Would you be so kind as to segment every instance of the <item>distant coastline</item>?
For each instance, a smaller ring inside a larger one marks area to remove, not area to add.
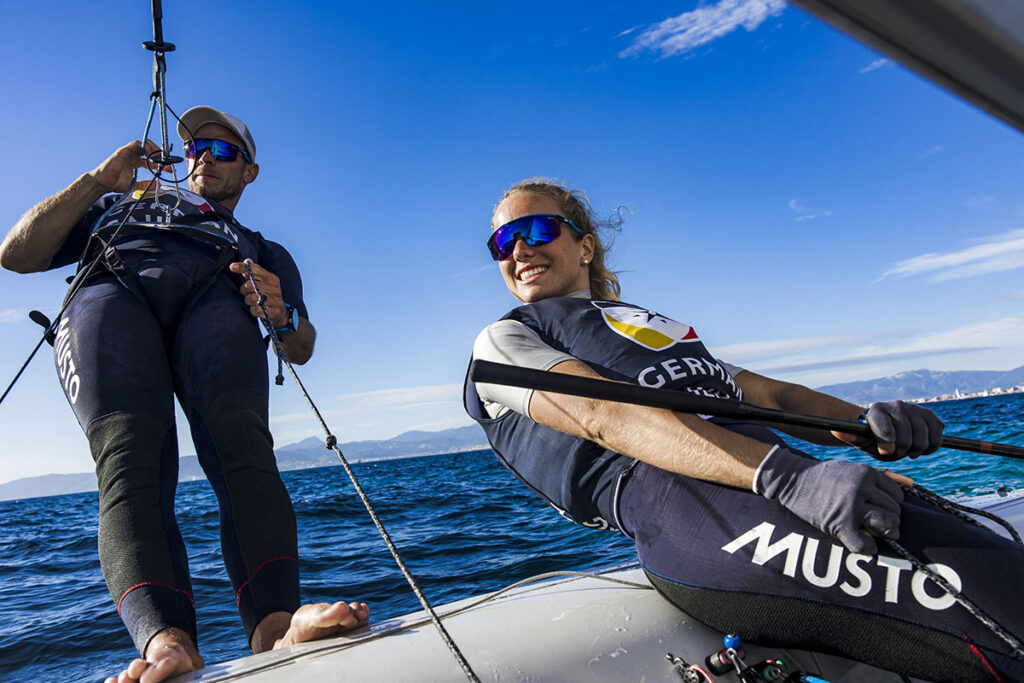
[[[958,389],[951,394],[950,393],[922,398],[907,399],[908,402],[920,404],[927,403],[950,401],[960,400],[974,398],[1017,394],[1024,393],[1024,385],[1020,385],[1007,388],[995,387],[991,389],[974,392],[962,392]]]
[[[473,425],[434,432],[414,430],[386,440],[356,441],[338,444],[348,463],[359,464],[478,451],[490,448],[486,436],[478,425]],[[0,485],[0,501],[91,492],[98,490],[94,473],[73,473],[69,474],[50,474],[18,479]],[[339,460],[333,452],[326,449],[321,438],[312,437],[274,450],[279,470],[283,472],[339,465]],[[178,481],[183,482],[206,480],[205,475],[195,455],[180,457],[178,465]]]
[[[944,371],[914,370],[883,378],[817,387],[821,391],[858,405],[899,399],[921,404],[1024,393],[1024,365],[1007,371]],[[475,451],[489,448],[484,432],[477,424],[435,432],[411,430],[390,439],[357,441],[339,444],[348,462],[354,464]],[[0,484],[0,500],[11,500],[96,491],[96,482],[94,473],[50,474],[19,479]],[[311,437],[305,440],[274,449],[280,471],[302,470],[339,464],[336,454],[324,448],[323,438]],[[195,454],[179,459],[179,481],[185,482],[206,479]]]

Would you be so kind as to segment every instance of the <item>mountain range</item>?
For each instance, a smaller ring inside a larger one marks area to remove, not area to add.
[[[474,425],[434,432],[413,430],[386,440],[370,440],[341,443],[339,447],[349,463],[369,462],[390,459],[469,451],[490,448],[481,427]],[[0,485],[0,500],[7,500],[85,492],[97,490],[95,475],[91,473],[51,474],[19,479]],[[336,465],[340,462],[333,450],[328,450],[322,438],[311,437],[304,440],[275,449],[279,469],[283,471]],[[188,455],[179,459],[179,482],[206,479],[195,455]]]
[[[889,377],[817,387],[821,391],[860,405],[882,400],[931,398],[954,394],[958,390],[962,393],[973,393],[1024,386],[1024,365],[1009,371],[957,371],[935,372],[924,369],[904,372]],[[437,432],[409,431],[387,440],[368,440],[343,443],[339,446],[349,462],[354,463],[485,449],[490,448],[481,428],[476,424]],[[20,479],[0,485],[0,500],[7,500],[93,491],[97,490],[93,473],[52,474]],[[281,471],[336,465],[340,463],[333,451],[326,449],[323,439],[312,437],[274,450]],[[196,455],[181,457],[179,464],[179,481],[193,481],[205,478]]]
[[[936,397],[954,394],[958,390],[962,393],[977,393],[998,388],[1007,389],[1024,385],[1024,365],[1008,371],[952,371],[936,372],[924,369],[902,372],[890,377],[818,387],[818,390],[860,405],[865,405],[871,402],[900,399],[905,400]]]

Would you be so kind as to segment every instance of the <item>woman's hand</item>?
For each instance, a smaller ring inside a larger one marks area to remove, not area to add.
[[[878,553],[874,535],[898,540],[903,492],[900,485],[907,478],[861,464],[841,460],[821,461],[794,453],[788,449],[777,448],[767,456],[758,471],[755,491],[779,503],[803,520],[837,539],[852,552],[872,555]]]
[[[901,401],[873,402],[865,414],[866,422],[871,429],[873,435],[855,435],[837,432],[831,432],[835,437],[852,445],[881,461],[891,462],[906,457],[914,458],[934,452],[941,444],[944,423],[931,411],[913,404]]]

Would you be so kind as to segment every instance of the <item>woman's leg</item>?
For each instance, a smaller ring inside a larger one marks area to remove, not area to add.
[[[881,542],[879,556],[856,555],[771,501],[747,491],[706,483],[640,464],[625,485],[621,501],[622,519],[636,542],[642,564],[659,590],[683,610],[716,630],[734,632],[753,642],[839,654],[907,675],[941,681],[990,681],[992,667],[1012,680],[1024,680],[1024,662],[1011,656],[1009,646],[942,590]],[[903,505],[900,543],[924,562],[934,566],[993,618],[1016,635],[1024,634],[1024,595],[1013,588],[1024,570],[1024,547],[909,496]]]

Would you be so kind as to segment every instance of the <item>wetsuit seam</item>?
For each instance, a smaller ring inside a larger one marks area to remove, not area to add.
[[[96,417],[83,426],[83,429],[87,431],[91,426],[100,420],[111,417],[117,415],[133,415],[137,413],[131,413],[126,410],[116,410]]]
[[[121,614],[121,604],[128,594],[136,589],[148,586],[152,586],[168,588],[178,593],[184,594],[188,599],[194,610],[195,608],[193,596],[187,591],[178,588],[170,584],[154,581],[146,581],[134,585],[125,590],[117,602],[117,610],[119,617]]]
[[[794,601],[834,608],[840,608],[826,599],[816,599],[811,597],[782,593],[767,592],[749,589],[733,589],[712,587],[690,583],[676,578],[669,578],[644,566],[644,571],[668,583],[695,590],[707,591]],[[934,626],[934,625],[889,614],[884,615],[869,609],[849,605],[840,607],[841,609],[876,617],[880,616],[900,623],[941,633],[954,638],[964,638],[963,634]]]
[[[298,559],[290,556],[277,556],[266,560],[257,567],[242,584],[236,592],[236,607],[240,606],[241,596],[242,591],[251,583],[258,573],[264,569],[268,565],[273,562],[285,560],[298,564]]]
[[[980,649],[968,637],[964,636],[963,639],[969,649],[994,679],[1000,683],[1005,683],[1005,679],[995,669],[993,665]]]

